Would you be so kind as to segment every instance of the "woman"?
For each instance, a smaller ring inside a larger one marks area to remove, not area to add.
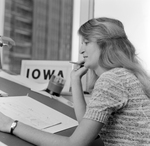
[[[109,18],[99,18],[90,20],[80,27],[79,32],[82,38],[82,44],[80,52],[83,56],[84,60],[79,62],[80,64],[84,63],[84,67],[76,66],[71,74],[72,90],[75,112],[79,125],[70,137],[66,137],[48,133],[41,131],[19,122],[12,132],[15,135],[38,146],[88,146],[99,134],[105,146],[149,146],[150,142],[150,81],[148,76],[142,67],[138,62],[134,47],[128,39],[125,33],[124,28],[121,22],[117,20]],[[81,79],[88,69],[93,72],[90,85],[91,85],[92,91],[91,97],[87,106],[85,102],[81,83]],[[4,132],[10,132],[10,128],[14,120],[0,113],[0,130]]]

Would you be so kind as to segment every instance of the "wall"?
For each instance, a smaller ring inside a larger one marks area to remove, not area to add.
[[[150,64],[149,66],[150,59],[149,54],[150,56],[150,35],[149,37],[150,29],[150,1],[148,0],[95,0],[95,6],[94,17],[103,17],[101,16],[110,17],[116,18],[122,21],[124,25],[127,35],[129,39],[133,44],[137,50],[137,55],[138,53],[141,60],[142,63],[148,71],[149,73],[150,71]]]
[[[3,35],[3,31],[4,21],[4,12],[5,4],[5,0],[0,0],[0,35]]]
[[[4,24],[4,12],[5,4],[5,0],[0,0],[0,36],[4,35],[3,34],[3,30],[4,26],[3,28]],[[1,46],[0,48],[0,68],[2,68],[3,60],[3,56],[2,58],[3,50]]]
[[[73,27],[72,34],[73,32],[72,41],[72,59],[70,60],[75,61],[77,61],[82,58],[81,57],[79,53],[80,45],[80,39],[78,34],[78,30],[81,25],[85,22],[91,18],[93,18],[93,8],[94,0],[74,0],[74,4],[73,17]]]

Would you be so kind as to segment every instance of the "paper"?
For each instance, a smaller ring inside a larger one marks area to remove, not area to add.
[[[53,133],[66,129],[73,127],[78,125],[78,122],[75,120],[53,109],[31,98],[27,96],[13,96],[15,97],[4,98],[6,97],[1,97],[0,100],[0,111],[10,117],[16,120],[18,120],[26,124],[41,130]]]

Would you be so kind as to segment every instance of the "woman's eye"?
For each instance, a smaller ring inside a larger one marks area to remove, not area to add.
[[[87,44],[86,45],[90,42],[87,41],[83,43]]]

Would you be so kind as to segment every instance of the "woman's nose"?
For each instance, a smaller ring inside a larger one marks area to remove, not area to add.
[[[82,45],[79,51],[80,54],[83,54],[85,51],[83,45]]]

